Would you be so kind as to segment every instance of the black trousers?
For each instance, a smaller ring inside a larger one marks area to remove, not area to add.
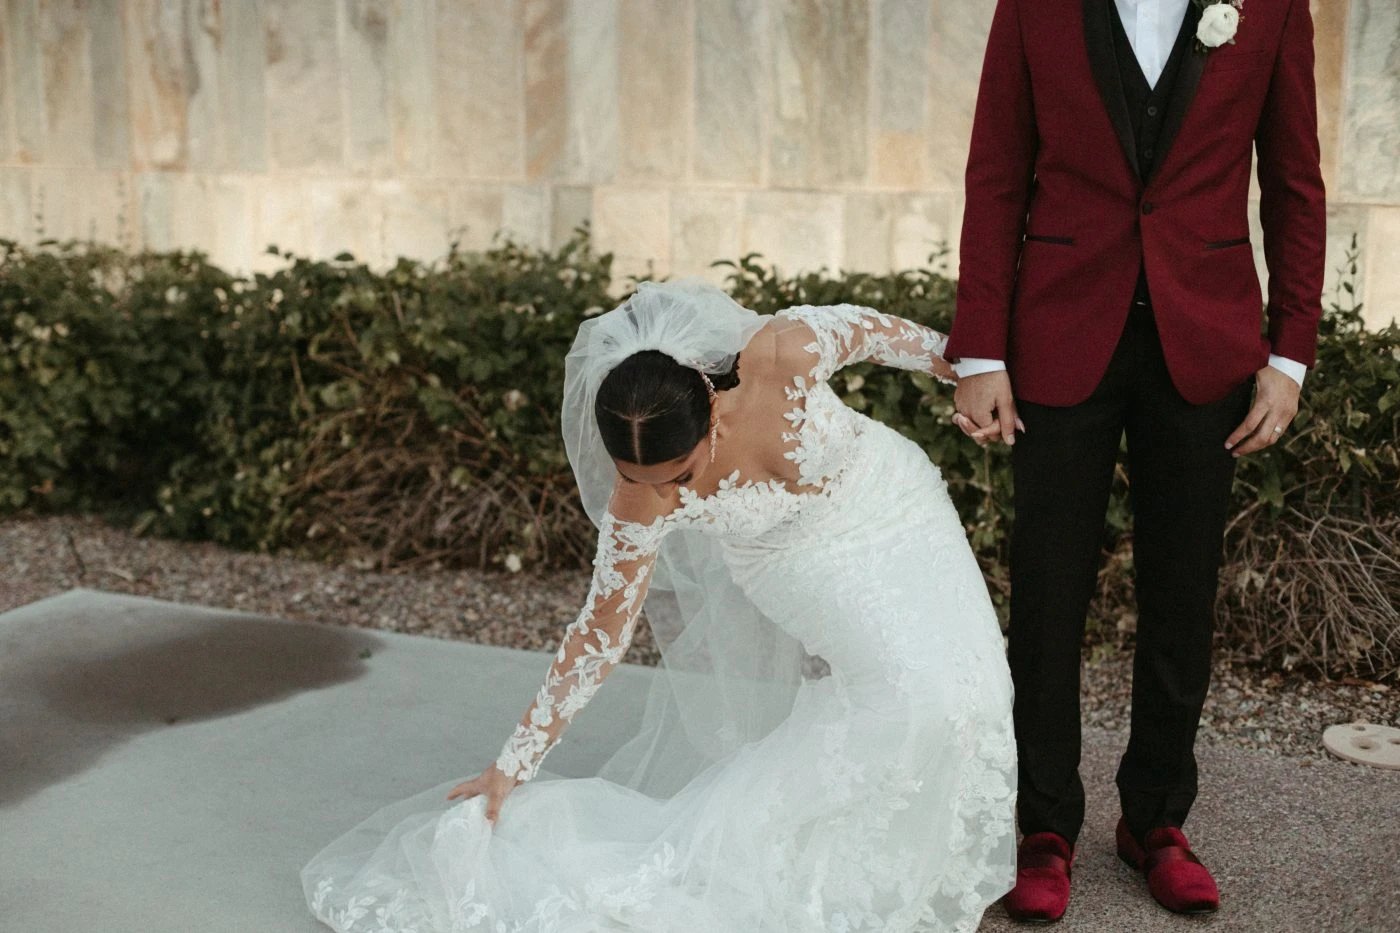
[[[1210,680],[1215,598],[1224,527],[1228,517],[1235,462],[1223,443],[1248,412],[1252,379],[1218,403],[1197,406],[1185,401],[1171,383],[1148,300],[1140,291],[1103,380],[1086,402],[1066,408],[1017,402],[1026,429],[1013,448],[1015,519],[1012,538],[1009,661],[1015,687],[1014,716],[1019,758],[1018,818],[1023,834],[1052,830],[1074,843],[1084,820],[1084,790],[1080,777],[1080,667],[1083,630],[1100,562],[1112,476],[1124,431],[1127,437],[1138,619],[1133,675],[1131,736],[1116,777],[1123,814],[1138,839],[1153,827],[1183,825],[1197,792],[1194,738]]]

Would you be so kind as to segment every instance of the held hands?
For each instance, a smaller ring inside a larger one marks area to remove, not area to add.
[[[1253,403],[1244,420],[1226,440],[1225,446],[1237,458],[1260,450],[1276,443],[1298,412],[1300,387],[1295,380],[1272,366],[1265,366],[1256,373],[1256,389]]]
[[[486,818],[493,826],[498,818],[504,801],[517,785],[516,780],[507,776],[493,764],[477,777],[459,784],[451,790],[448,796],[448,800],[465,800],[484,795],[486,799]]]
[[[1025,425],[1017,415],[1009,375],[1003,370],[965,377],[958,381],[954,397],[956,411],[952,422],[982,447],[999,438],[1009,445],[1014,445],[1016,430],[1025,431]]]

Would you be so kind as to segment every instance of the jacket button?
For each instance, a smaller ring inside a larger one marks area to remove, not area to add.
[[[1147,107],[1147,115],[1154,117],[1158,114],[1158,109],[1155,105]]]
[[[1153,213],[1154,205],[1151,201],[1142,203],[1141,211],[1144,215]]]

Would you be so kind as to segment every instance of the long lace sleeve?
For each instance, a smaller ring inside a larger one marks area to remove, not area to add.
[[[871,360],[896,368],[925,373],[950,384],[956,382],[955,372],[943,355],[948,339],[946,335],[912,321],[864,307],[844,304],[831,306],[799,306],[779,312],[778,317],[806,323],[816,338],[803,349],[818,356],[819,361],[813,375],[826,380],[838,369],[854,363]]]
[[[558,741],[565,727],[593,696],[604,679],[621,660],[629,646],[645,598],[664,527],[660,520],[649,525],[624,522],[605,512],[601,528],[590,593],[578,618],[568,626],[544,683],[535,700],[502,749],[495,766],[506,775],[524,783],[535,776],[546,754]]]

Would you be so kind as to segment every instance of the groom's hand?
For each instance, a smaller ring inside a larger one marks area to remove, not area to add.
[[[983,444],[999,435],[1009,445],[1014,444],[1016,429],[1025,430],[1016,412],[1009,374],[1002,370],[965,377],[959,380],[954,396],[955,410],[954,423],[968,435]]]
[[[1298,412],[1300,385],[1293,379],[1273,366],[1266,366],[1256,373],[1256,385],[1254,401],[1246,417],[1225,442],[1226,449],[1231,450],[1236,458],[1255,452],[1276,443]]]

